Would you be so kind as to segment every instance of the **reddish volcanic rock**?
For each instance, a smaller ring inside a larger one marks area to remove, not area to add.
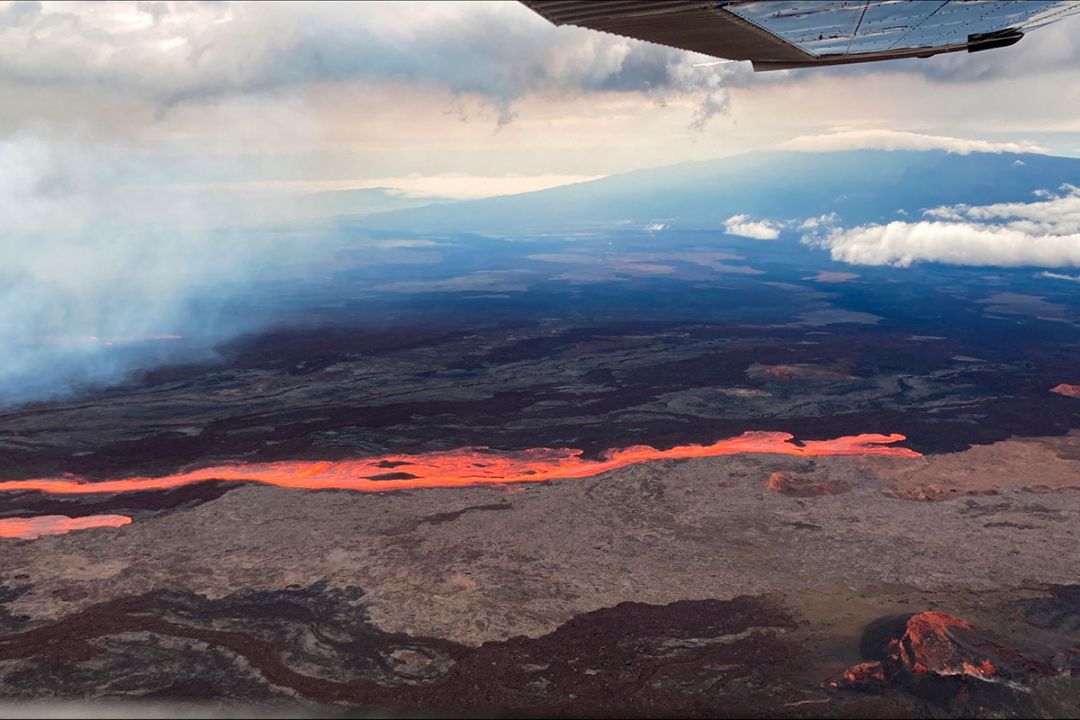
[[[1080,398],[1080,385],[1066,384],[1062,383],[1050,389],[1050,392],[1074,398]]]
[[[853,688],[863,690],[869,690],[878,687],[884,687],[887,683],[883,664],[879,661],[871,661],[857,664],[844,671],[839,678],[830,681],[829,685],[836,688]]]
[[[847,492],[851,489],[850,485],[843,481],[825,478],[821,479],[796,475],[790,472],[778,471],[771,474],[764,484],[765,488],[770,491],[793,497],[806,497],[826,495],[835,495]]]
[[[887,659],[894,666],[917,673],[934,673],[940,675],[970,675],[983,679],[994,676],[995,672],[994,664],[980,652],[969,649],[968,634],[974,629],[970,624],[958,618],[939,612],[923,612],[912,616],[908,621],[904,633],[890,642],[887,648]],[[964,634],[958,635],[961,630]]]
[[[868,627],[863,646],[863,652],[880,656],[879,660],[855,665],[828,684],[835,688],[875,690],[880,686],[902,681],[906,684],[951,678],[969,679],[999,683],[1017,683],[1055,674],[1050,663],[1028,658],[1016,651],[993,642],[978,633],[972,625],[961,619],[944,613],[928,611],[909,616],[901,628],[886,639],[876,635],[894,619],[886,618]],[[875,649],[873,644],[883,643]]]
[[[793,380],[838,381],[851,379],[849,374],[835,367],[823,366],[808,364],[778,364],[766,366],[757,365],[749,367],[747,371],[749,376],[789,381]]]
[[[795,368],[787,365],[777,365],[767,367],[763,370],[763,374],[775,378],[787,380],[792,380],[797,378],[799,374]]]

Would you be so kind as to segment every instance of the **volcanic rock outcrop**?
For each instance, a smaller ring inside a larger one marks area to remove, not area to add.
[[[907,616],[883,618],[867,626],[860,650],[868,661],[853,666],[828,684],[834,688],[878,692],[888,686],[898,686],[924,698],[946,703],[956,699],[968,700],[972,682],[993,684],[1007,690],[1025,689],[1041,679],[1057,675],[1058,671],[1048,662],[1028,657],[1018,651],[994,642],[965,620],[943,613],[929,611]]]
[[[780,380],[791,381],[795,380],[829,382],[851,380],[852,376],[839,367],[824,366],[804,363],[765,365],[754,363],[747,368],[746,374],[750,379]]]
[[[322,582],[277,592],[241,592],[214,599],[190,593],[162,592],[117,598],[52,621],[0,634],[0,673],[7,696],[28,695],[47,676],[51,692],[90,700],[105,697],[119,684],[133,697],[167,700],[257,701],[262,708],[287,707],[298,700],[382,709],[375,714],[557,717],[664,716],[747,716],[764,707],[771,716],[805,696],[789,678],[806,659],[803,649],[784,636],[796,628],[796,620],[781,608],[759,598],[743,596],[730,600],[697,600],[658,605],[628,602],[577,616],[538,639],[522,636],[472,647],[437,638],[383,632],[366,620],[366,593],[357,587],[333,588]]]
[[[843,494],[851,490],[851,486],[846,481],[804,476],[785,471],[778,471],[772,473],[763,485],[767,490],[791,497],[806,497]]]

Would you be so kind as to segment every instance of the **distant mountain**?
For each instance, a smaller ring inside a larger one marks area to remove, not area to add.
[[[297,203],[303,211],[313,217],[327,217],[341,215],[380,213],[389,212],[441,202],[448,202],[447,198],[431,197],[417,197],[404,195],[387,188],[360,188],[313,193],[300,197]]]
[[[292,219],[311,219],[390,212],[417,207],[439,202],[448,202],[446,198],[408,196],[387,188],[376,187],[316,192],[296,197],[290,200],[289,212]]]
[[[1063,183],[1080,184],[1080,159],[1030,154],[993,153],[951,154],[941,151],[891,151],[863,150],[826,153],[764,152],[645,170],[531,193],[425,207],[368,216],[362,222],[372,228],[421,232],[533,232],[578,230],[622,224],[632,227],[664,222],[676,227],[720,228],[731,215],[748,214],[756,218],[791,219],[837,212],[847,224],[899,218],[898,209],[914,215],[924,208],[957,203],[980,204],[1008,201],[1030,201],[1034,190],[1058,188]]]
[[[354,218],[375,213],[387,213],[442,202],[453,202],[447,198],[427,196],[409,196],[390,188],[373,187],[313,192],[304,194],[284,193],[280,191],[248,191],[231,195],[226,194],[218,198],[225,208],[224,214],[232,221],[247,224],[305,223],[333,218]]]

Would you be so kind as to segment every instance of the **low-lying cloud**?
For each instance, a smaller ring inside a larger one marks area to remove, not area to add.
[[[1080,283],[1080,275],[1071,275],[1047,271],[1040,273],[1040,277],[1048,279],[1060,280],[1069,282]]]
[[[1042,200],[1028,203],[1018,202],[993,204],[982,206],[958,205],[938,207],[925,211],[925,215],[934,219],[955,221],[1000,222],[1006,227],[1032,235],[1064,235],[1080,233],[1080,187],[1065,183],[1056,193],[1043,190],[1036,193]]]
[[[779,144],[778,149],[793,151],[820,152],[872,149],[885,150],[943,150],[950,153],[965,155],[974,152],[997,153],[1047,153],[1045,149],[1033,142],[997,142],[883,129],[855,129],[798,137]]]
[[[770,220],[752,220],[748,214],[738,214],[727,219],[724,224],[725,232],[732,235],[762,240],[772,240],[778,238],[780,234],[780,225]]]
[[[934,208],[923,212],[930,219],[914,222],[898,221],[847,228],[835,227],[821,234],[804,236],[804,242],[828,248],[833,259],[851,264],[908,266],[921,261],[957,265],[1017,267],[1028,266],[1055,268],[1080,266],[1080,188],[1065,184],[1057,192],[1040,192],[1041,199],[1034,202],[1003,203],[981,206],[957,205]]]

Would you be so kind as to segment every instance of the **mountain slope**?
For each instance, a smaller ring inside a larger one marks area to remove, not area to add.
[[[895,218],[898,208],[914,215],[923,208],[959,203],[980,204],[1008,201],[1030,201],[1033,190],[1058,188],[1063,183],[1080,184],[1080,159],[1030,154],[993,153],[951,154],[941,151],[863,151],[823,153],[765,152],[650,169],[542,191],[368,216],[363,222],[368,227],[423,232],[535,232],[668,222],[679,227],[720,228],[726,219],[736,214],[788,219],[838,212],[847,224]]]

